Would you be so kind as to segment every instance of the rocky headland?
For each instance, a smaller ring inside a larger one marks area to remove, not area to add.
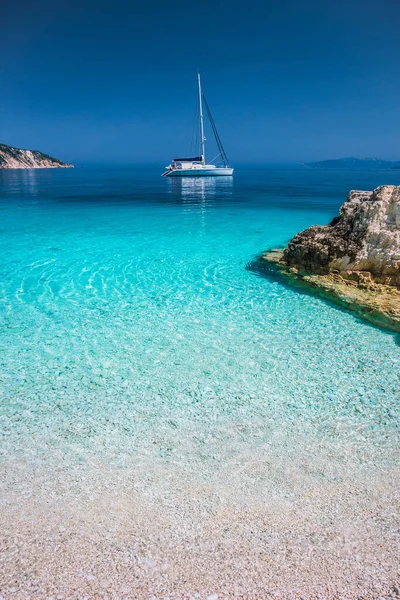
[[[400,332],[400,186],[381,186],[372,191],[351,191],[347,199],[341,207],[339,215],[330,224],[323,226],[313,226],[297,234],[284,250],[273,250],[263,254],[261,263],[265,265],[273,265],[290,280],[300,285],[355,311],[372,323]]]
[[[43,168],[73,168],[73,165],[65,163],[58,159],[45,154],[36,150],[28,150],[16,148],[4,144],[0,144],[0,169],[20,169]]]

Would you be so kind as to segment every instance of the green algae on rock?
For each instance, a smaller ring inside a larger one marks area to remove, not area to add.
[[[262,262],[275,264],[281,273],[299,284],[356,312],[373,323],[400,332],[400,187],[392,186],[380,186],[372,192],[360,191],[351,191],[347,199],[340,209],[340,214],[327,226],[313,226],[297,234],[283,251],[268,251],[262,257]]]

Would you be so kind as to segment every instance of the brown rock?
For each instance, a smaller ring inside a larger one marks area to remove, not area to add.
[[[363,317],[374,323],[400,332],[400,187],[390,186],[381,186],[372,192],[362,191],[351,191],[339,214],[329,225],[311,227],[296,235],[283,251],[270,251],[263,255],[263,261],[275,264],[284,275],[315,292],[359,313]]]

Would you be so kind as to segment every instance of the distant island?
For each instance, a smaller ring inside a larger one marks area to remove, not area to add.
[[[36,150],[30,150],[15,148],[4,144],[0,144],[0,169],[21,169],[44,168],[73,168],[73,165],[65,163],[58,159]]]
[[[343,169],[355,169],[359,168],[364,169],[400,169],[400,161],[389,161],[376,158],[365,158],[348,157],[344,158],[335,159],[304,163],[305,167],[316,169],[334,169],[338,168]]]

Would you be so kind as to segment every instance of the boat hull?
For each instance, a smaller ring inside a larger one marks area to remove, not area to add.
[[[165,174],[166,177],[207,177],[214,176],[232,176],[234,168],[215,168],[213,169],[176,169],[172,170]]]

